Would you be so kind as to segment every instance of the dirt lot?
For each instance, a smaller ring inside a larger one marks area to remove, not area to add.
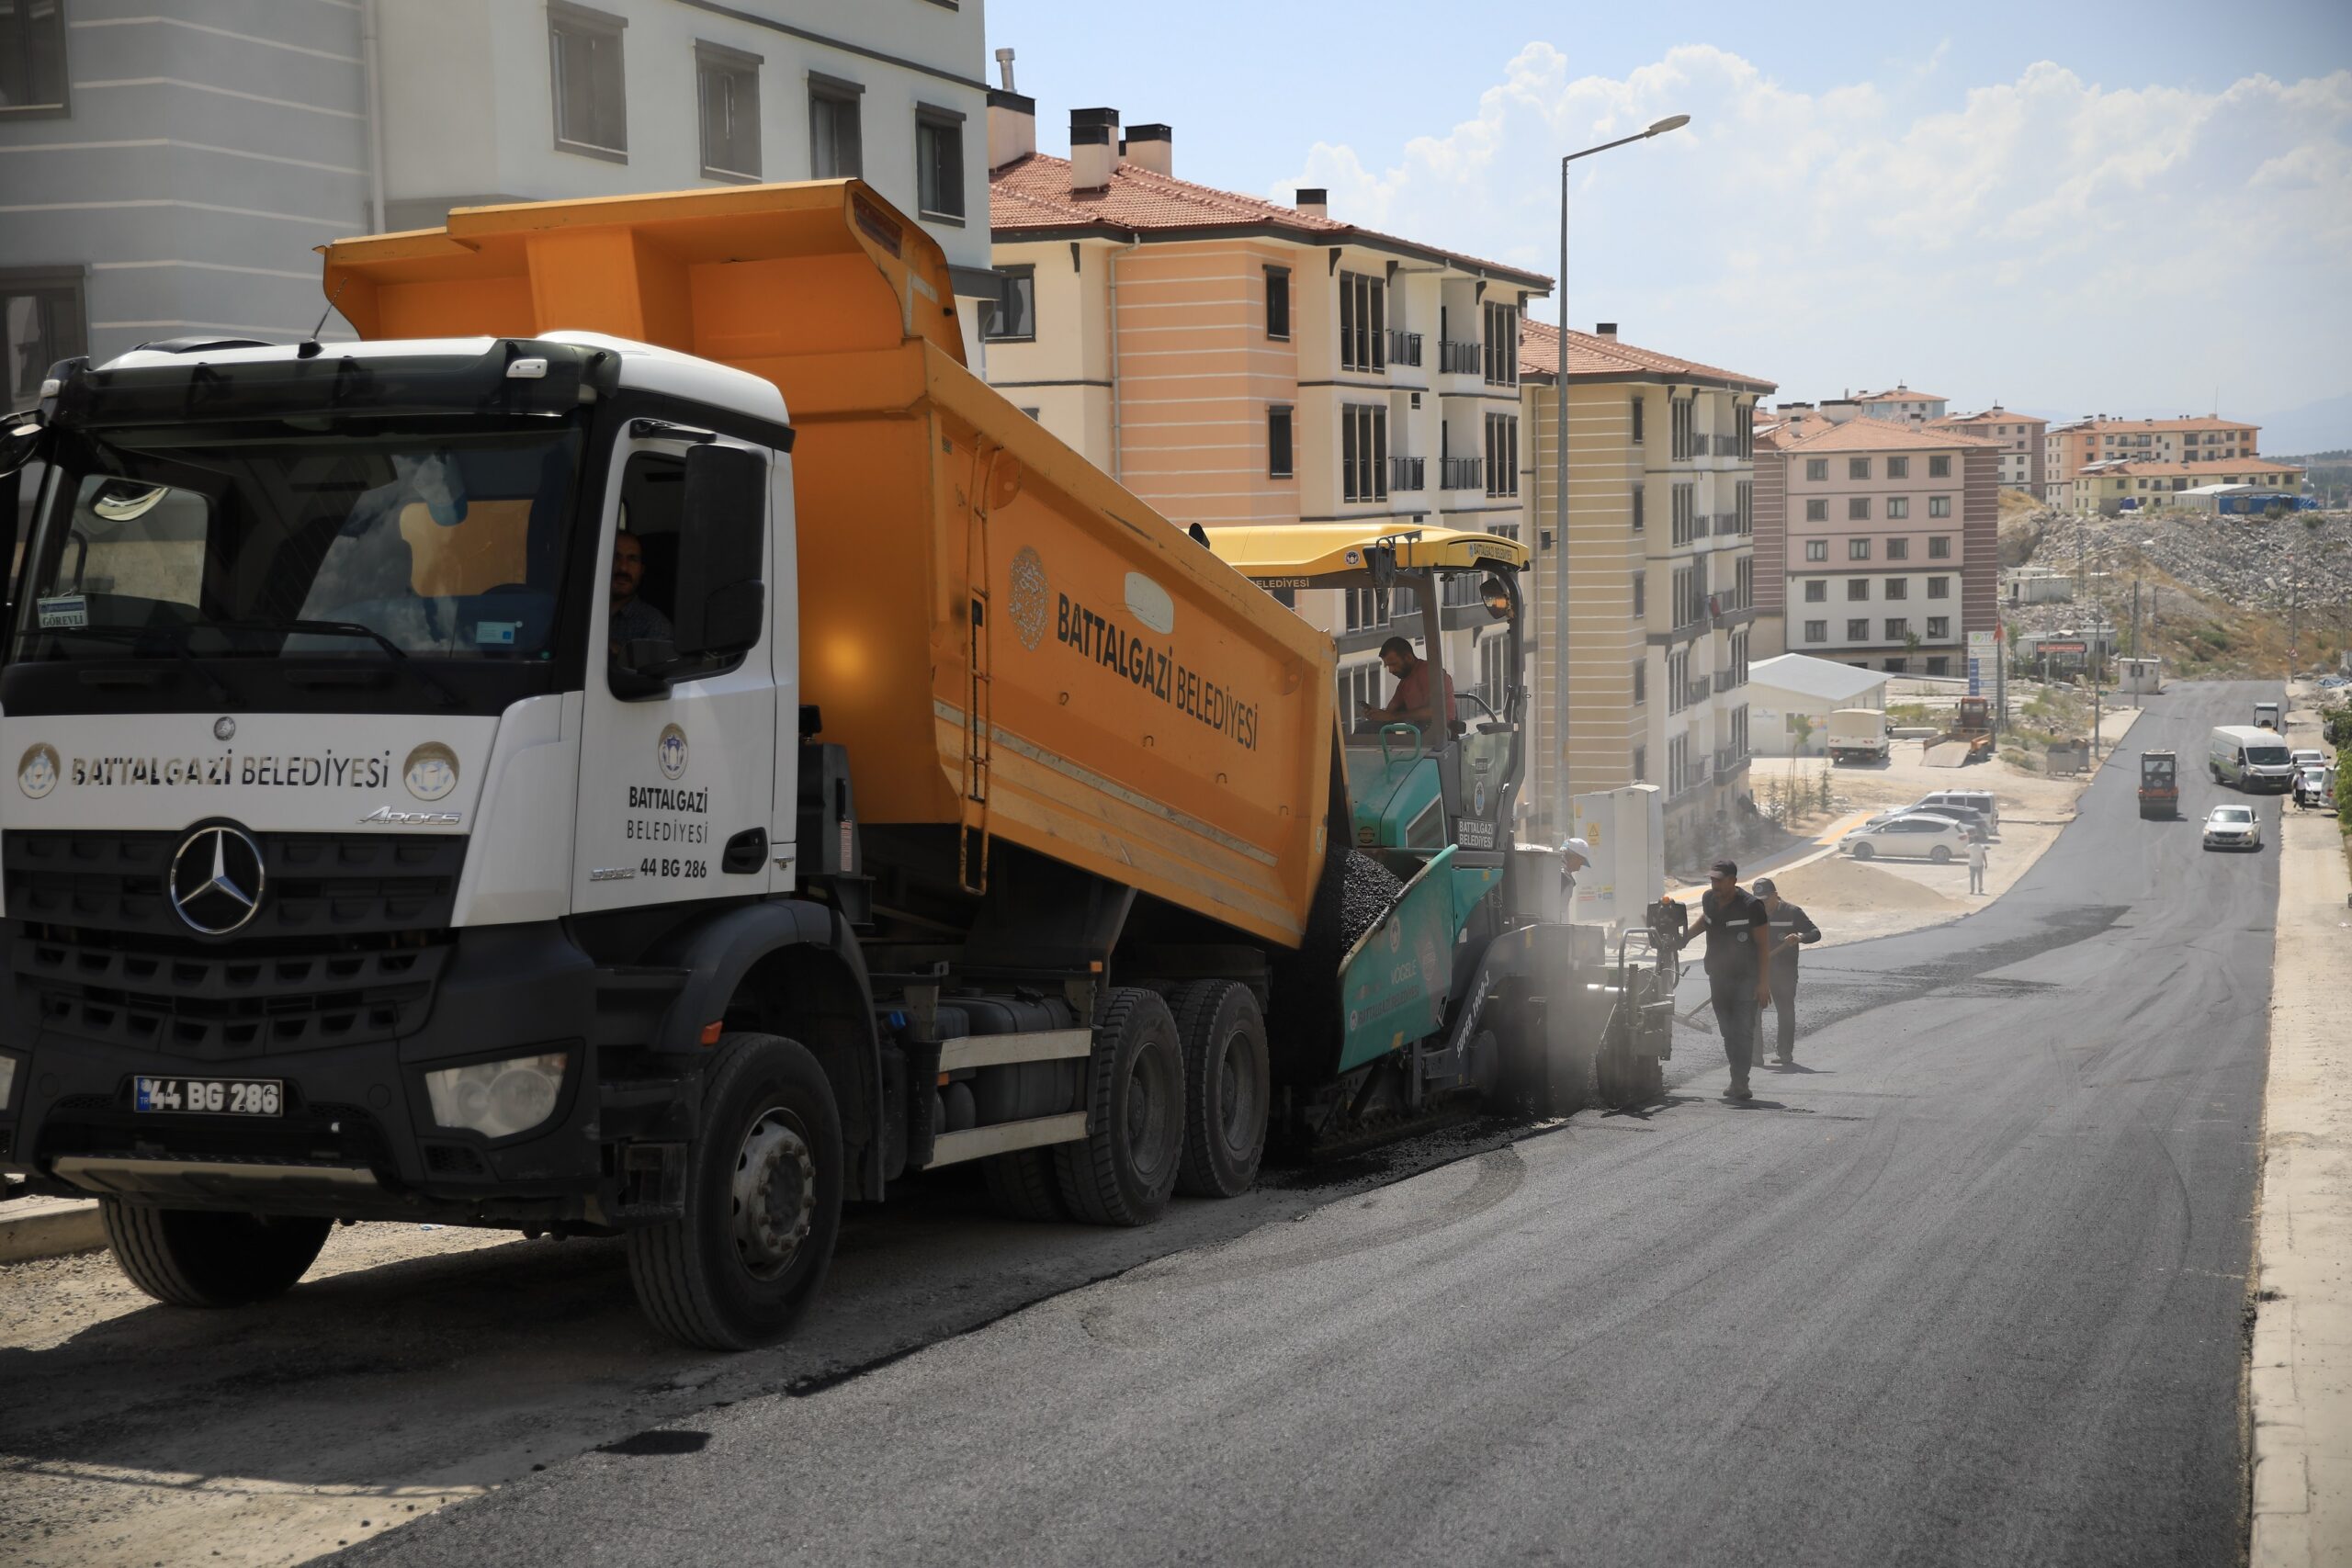
[[[1754,873],[1772,875],[1782,896],[1802,905],[1824,931],[1824,944],[1871,939],[1942,923],[2006,891],[2033,864],[2074,816],[2077,800],[2094,775],[2051,778],[1996,759],[1958,770],[1926,766],[1921,741],[1897,740],[1890,762],[1879,767],[1842,766],[1832,772],[1838,807],[1796,826],[1815,835],[1815,845],[1758,864]],[[1997,796],[2001,816],[1999,834],[1989,847],[1985,896],[1970,896],[1966,865],[1876,860],[1864,864],[1833,850],[1844,834],[1872,813],[1942,789],[1990,790]],[[1775,773],[1800,786],[1818,779],[1820,759],[1756,758],[1751,764],[1753,790],[1763,800]],[[2105,748],[2123,742],[2138,712],[2128,708],[2106,715],[2101,732]]]

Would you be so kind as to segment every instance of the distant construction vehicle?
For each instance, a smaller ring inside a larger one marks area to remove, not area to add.
[[[1961,696],[1951,727],[1926,742],[1924,759],[1928,767],[1957,767],[1987,759],[1992,753],[1994,738],[1988,698],[1982,695]]]
[[[2175,752],[2168,750],[2154,750],[2142,752],[2137,800],[2140,818],[2170,819],[2178,818],[2177,759]]]

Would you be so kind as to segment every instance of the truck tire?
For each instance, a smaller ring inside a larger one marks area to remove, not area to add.
[[[789,1333],[814,1299],[827,1272],[837,1237],[843,1193],[843,1151],[838,1111],[830,1084],[814,1056],[794,1041],[768,1034],[744,1032],[723,1035],[706,1074],[701,1137],[689,1148],[682,1216],[628,1232],[627,1247],[631,1276],[642,1310],[657,1327],[675,1339],[708,1350],[741,1350],[773,1342]]]
[[[1269,1054],[1264,1021],[1250,987],[1233,981],[1207,980],[1186,985],[1171,1000],[1182,1052],[1185,1084],[1184,1139],[1176,1190],[1194,1197],[1230,1198],[1248,1190],[1253,1183],[1265,1150],[1271,1099]]]
[[[1089,1223],[1134,1226],[1148,1223],[1163,1210],[1176,1181],[1185,1135],[1184,1053],[1167,1004],[1157,993],[1135,987],[1109,990],[1094,1048],[1088,1061],[1085,1092],[1089,1131],[1085,1137],[1053,1149],[1061,1193],[1073,1216]]]
[[[159,1302],[185,1307],[215,1308],[248,1305],[281,1295],[298,1282],[316,1258],[334,1225],[333,1220],[141,1207],[110,1198],[101,1200],[102,1221],[117,1264],[134,1285]]]
[[[983,1178],[992,1208],[1004,1218],[1040,1223],[1060,1222],[1068,1217],[1060,1198],[1055,1161],[1051,1149],[1031,1148],[994,1156],[981,1161]]]

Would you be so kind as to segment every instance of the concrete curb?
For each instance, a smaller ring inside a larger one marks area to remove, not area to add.
[[[2336,824],[2330,818],[2297,817],[2282,821],[2268,1069],[2265,1090],[2248,1389],[2253,1427],[2251,1568],[2307,1568],[2352,1562],[2352,1035],[2341,1026],[2341,977],[2352,969],[2352,916],[2346,911],[2351,884]]]
[[[105,1248],[107,1241],[97,1201],[29,1197],[9,1201],[0,1207],[0,1263],[9,1263],[88,1252]]]

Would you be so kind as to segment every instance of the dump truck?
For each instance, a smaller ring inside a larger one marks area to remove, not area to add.
[[[2254,727],[2277,732],[2281,729],[2281,705],[2278,702],[2258,701],[2254,705]]]
[[[1272,1130],[1376,1131],[1447,1095],[1535,1082],[1556,1106],[1631,1084],[1661,1051],[1657,965],[1514,913],[1508,825],[1524,697],[1515,675],[1500,728],[1427,736],[1402,772],[1435,778],[1441,811],[1364,841],[1354,752],[1337,733],[1332,640],[1084,461],[971,374],[937,245],[859,181],[459,209],[444,228],[328,246],[324,289],[363,341],[282,345],[198,336],[53,367],[36,410],[0,433],[0,473],[41,464],[0,696],[0,751],[19,757],[18,794],[0,803],[0,879],[13,983],[0,1002],[0,1168],[48,1194],[98,1196],[119,1265],[150,1295],[191,1307],[261,1301],[299,1281],[334,1222],[385,1219],[623,1236],[636,1294],[655,1325],[687,1344],[734,1349],[786,1334],[822,1284],[844,1201],[876,1201],[909,1174],[971,1164],[1006,1213],[1142,1224],[1177,1191],[1229,1197],[1252,1183]],[[1370,539],[1356,546],[1426,587],[1469,570],[1499,583],[1515,660],[1522,551],[1510,541],[1450,541],[1442,563]]]
[[[1987,760],[1992,755],[1994,739],[1988,698],[1981,695],[1965,695],[1957,700],[1953,719],[1948,728],[1925,741],[1924,760],[1929,767],[1956,767]]]
[[[2142,818],[2177,818],[2179,815],[2177,752],[2167,750],[2150,750],[2142,751],[2137,798],[2139,814]]]

